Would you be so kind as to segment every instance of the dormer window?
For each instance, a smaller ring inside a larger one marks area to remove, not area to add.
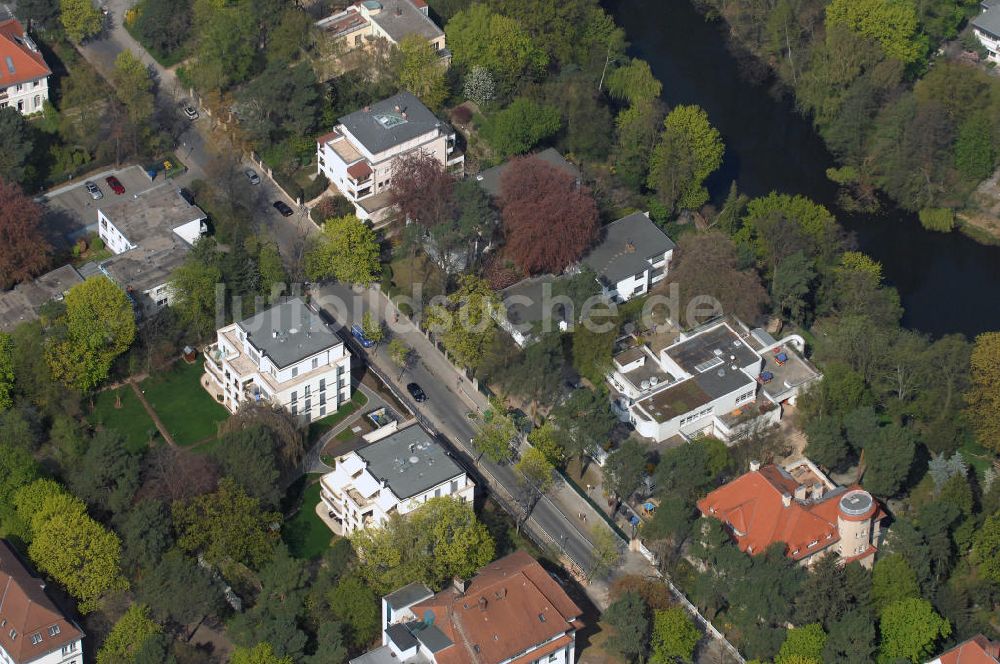
[[[48,632],[51,637],[53,637],[57,635],[61,632],[59,625],[54,625],[49,627]]]
[[[815,547],[818,543],[818,540],[813,540],[807,544],[807,548],[811,548]]]
[[[16,639],[18,634],[16,630],[12,628],[9,632],[9,635],[12,640]]]
[[[31,639],[32,645],[37,645],[42,642],[42,637],[40,633],[36,633],[31,636]]]

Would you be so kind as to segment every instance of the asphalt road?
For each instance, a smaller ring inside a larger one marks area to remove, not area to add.
[[[469,466],[476,466],[481,472],[485,469],[510,495],[517,495],[520,489],[513,470],[509,465],[496,464],[483,457],[476,464],[477,453],[469,444],[476,431],[469,414],[478,408],[470,396],[473,390],[466,380],[459,383],[459,375],[423,334],[401,318],[397,326],[392,312],[386,313],[387,300],[376,291],[367,289],[360,294],[341,284],[325,284],[311,291],[316,304],[335,321],[337,326],[349,328],[353,324],[360,324],[364,311],[370,311],[391,328],[391,336],[401,339],[414,350],[416,357],[400,378],[400,370],[389,357],[386,342],[373,349],[364,350],[353,344],[353,352],[379,369],[397,388],[412,409],[425,417],[451,444]],[[532,512],[529,524],[547,534],[584,573],[589,572],[593,564],[593,546],[587,538],[547,496],[543,496]],[[404,389],[408,382],[417,382],[428,396],[425,402],[416,405]]]

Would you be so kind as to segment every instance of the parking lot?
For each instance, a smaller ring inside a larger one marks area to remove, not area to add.
[[[142,168],[136,165],[132,165],[116,170],[110,170],[95,174],[88,178],[100,188],[104,196],[103,200],[94,200],[86,190],[82,181],[52,190],[41,199],[46,210],[43,220],[43,224],[46,235],[55,246],[69,246],[78,238],[97,230],[97,209],[103,203],[109,203],[119,198],[105,181],[106,176],[115,175],[125,188],[124,197],[140,193],[162,184],[164,178],[158,178],[155,182],[151,181]]]

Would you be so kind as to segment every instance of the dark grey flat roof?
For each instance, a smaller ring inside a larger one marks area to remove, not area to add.
[[[475,176],[478,183],[491,197],[498,197],[500,193],[502,175],[511,163],[509,161],[485,170]],[[580,170],[573,164],[567,160],[554,148],[548,148],[531,155],[565,171],[579,180],[582,176]]]
[[[740,369],[734,370],[724,365],[697,375],[692,378],[712,400],[729,394],[743,387],[755,384],[755,380],[751,378]]]
[[[383,6],[380,12],[369,15],[371,19],[395,41],[399,42],[405,37],[411,35],[417,35],[429,40],[436,39],[444,35],[443,31],[426,15],[409,0],[383,0],[379,3]]]
[[[404,651],[408,650],[417,646],[418,642],[411,633],[407,626],[401,623],[396,623],[386,628],[385,633],[388,638],[399,650]]]
[[[434,654],[454,644],[436,625],[428,625],[414,631],[416,638],[429,650]]]
[[[173,235],[173,229],[194,221],[208,219],[206,214],[200,207],[190,204],[180,196],[179,191],[172,186],[161,185],[148,190],[122,198],[112,199],[106,198],[98,205],[98,209],[112,222],[131,243],[140,246],[152,239],[166,235]]]
[[[634,213],[611,223],[604,227],[603,232],[604,239],[590,251],[583,261],[606,283],[612,286],[624,279],[649,269],[649,259],[661,255],[677,245],[643,213]]]
[[[239,327],[246,333],[252,345],[268,357],[280,368],[285,368],[295,363],[341,343],[338,337],[330,331],[317,314],[310,309],[299,296],[287,300],[240,322]]]
[[[425,585],[419,582],[413,582],[400,588],[385,596],[386,601],[390,607],[397,610],[406,607],[433,596],[434,593]]]
[[[719,325],[686,340],[668,349],[667,353],[682,369],[691,374],[714,370],[715,367],[703,367],[708,362],[727,367],[732,363],[730,356],[736,356],[735,363],[742,368],[759,359],[758,355],[726,325]]]
[[[450,127],[440,120],[410,92],[403,92],[371,105],[367,111],[363,109],[339,118],[339,123],[370,152],[376,154],[438,129],[450,133]]]
[[[972,21],[973,26],[996,37],[1000,37],[1000,4],[995,4],[986,11],[975,17]]]
[[[395,495],[401,500],[417,495],[462,474],[463,470],[446,452],[442,445],[420,426],[415,424],[408,427],[357,451],[358,455],[367,462],[367,470],[379,481],[384,480]]]

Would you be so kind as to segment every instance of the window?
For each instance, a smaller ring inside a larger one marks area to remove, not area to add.
[[[440,487],[436,489],[435,490],[435,495],[434,493],[435,498],[440,497],[441,495],[441,489]]]
[[[326,389],[326,378],[321,378],[319,382],[319,391],[322,392]]]
[[[9,630],[9,635],[12,640],[16,639],[17,635],[18,635],[17,631],[14,629]]]
[[[17,109],[19,112],[23,112],[24,108],[24,104],[23,100],[18,100],[17,103]]]
[[[32,645],[36,645],[42,642],[42,637],[40,633],[36,633],[31,636],[31,639]]]
[[[297,400],[298,396],[297,391],[292,391],[291,394],[291,402],[293,403],[297,402]]]
[[[48,631],[49,635],[54,637],[54,636],[58,635],[61,631],[59,625],[54,625],[50,627],[49,627]]]
[[[311,399],[306,399],[305,402],[305,407],[304,411],[308,413],[311,409]]]
[[[306,385],[304,389],[304,396],[308,398],[310,396],[311,392],[311,387],[310,385]]]
[[[23,84],[20,84],[20,83],[16,85],[16,90],[17,92],[21,92],[23,89]]]
[[[40,83],[40,80],[35,80],[33,83],[33,87],[35,88],[39,87]]]
[[[296,404],[292,404],[291,409],[291,414],[293,415],[297,415],[298,413],[298,409]]]
[[[325,406],[321,406],[320,411],[320,417],[325,416],[326,412],[326,408]]]
[[[297,377],[298,373],[298,367],[293,367],[291,373],[292,378],[293,378]]]
[[[320,394],[319,401],[320,405],[324,405],[326,402],[326,397],[325,392],[321,393]]]
[[[33,101],[33,107],[34,109],[38,109],[41,105],[41,99],[40,95],[35,95]]]
[[[454,494],[458,492],[458,481],[456,480],[452,480],[450,484],[450,493]]]
[[[75,652],[77,648],[77,642],[73,642],[62,647],[62,654],[65,655]]]
[[[158,299],[156,302],[157,308],[161,308],[167,305],[167,298],[161,298],[163,299]]]
[[[311,364],[312,369],[314,369],[318,368],[319,359],[314,357],[313,359],[312,357],[312,366]]]

